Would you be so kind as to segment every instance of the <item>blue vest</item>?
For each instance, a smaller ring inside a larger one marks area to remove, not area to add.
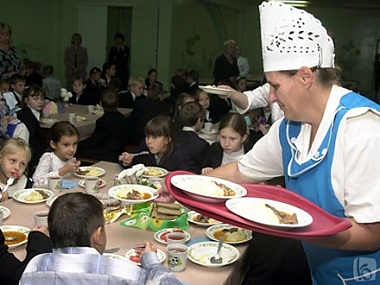
[[[351,92],[342,97],[339,105],[336,110],[334,119],[326,135],[317,152],[312,159],[301,164],[297,163],[295,159],[297,155],[297,150],[294,144],[294,139],[298,137],[301,129],[301,123],[283,120],[280,126],[280,141],[282,146],[283,164],[287,188],[301,195],[328,212],[339,217],[344,217],[344,208],[338,200],[334,192],[331,180],[331,168],[333,160],[337,134],[341,121],[348,110],[359,107],[364,107],[375,110],[379,115],[380,110],[380,106],[363,97]],[[311,269],[313,280],[313,284],[323,285],[360,284],[370,285],[380,284],[380,251],[371,252],[365,251],[348,251],[331,249],[314,245],[304,242],[304,249]]]

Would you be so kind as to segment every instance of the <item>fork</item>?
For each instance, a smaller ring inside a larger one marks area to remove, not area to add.
[[[2,192],[6,192],[8,188],[12,185],[15,179],[16,178],[12,176],[8,178],[7,183],[3,190],[2,191]]]
[[[135,156],[147,155],[151,152],[147,151],[140,151],[142,152],[134,153],[133,156]]]

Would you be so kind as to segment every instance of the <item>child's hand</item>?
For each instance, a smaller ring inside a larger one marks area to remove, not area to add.
[[[78,161],[74,158],[72,159],[70,159],[63,167],[59,169],[59,175],[62,176],[63,176],[69,173],[73,173],[77,171],[80,165],[80,161]]]
[[[203,168],[201,173],[204,174],[206,174],[213,170],[214,169],[210,167],[207,167]]]
[[[8,198],[8,192],[0,192],[1,195],[0,202],[3,202],[7,200]]]
[[[159,195],[160,196],[155,199],[154,198],[154,202],[171,203],[175,202],[175,198],[169,193],[165,185],[157,192]]]
[[[119,160],[124,163],[129,164],[132,162],[134,156],[133,155],[133,154],[127,152],[123,152],[119,157]]]

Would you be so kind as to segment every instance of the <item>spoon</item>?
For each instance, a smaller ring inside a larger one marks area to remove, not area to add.
[[[145,248],[145,245],[134,245],[132,246],[125,246],[117,247],[106,249],[105,248],[104,253],[114,253],[120,251],[118,250],[127,249],[134,249],[138,248],[142,249]]]
[[[151,152],[148,151],[143,151],[133,154],[134,158],[136,156],[147,155]]]
[[[3,190],[2,191],[2,192],[6,192],[8,188],[12,185],[15,179],[16,178],[12,176],[8,178],[7,183]]]
[[[114,216],[110,219],[106,221],[107,224],[115,222],[121,215],[125,214],[130,215],[132,210],[133,209],[129,206],[124,206],[120,211],[116,212]],[[111,212],[113,211],[108,211]]]
[[[221,236],[218,243],[218,246],[216,255],[215,255],[210,258],[210,262],[213,264],[221,264],[222,262],[222,257],[220,255],[220,251],[222,247],[224,238],[225,237]]]

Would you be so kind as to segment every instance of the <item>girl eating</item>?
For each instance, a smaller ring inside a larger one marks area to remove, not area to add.
[[[8,188],[7,192],[0,192],[0,200],[1,202],[12,196],[18,190],[28,188],[31,186],[31,183],[24,173],[27,166],[31,158],[31,152],[29,146],[25,142],[25,141],[19,138],[10,138],[4,142],[2,147],[0,151],[0,186],[2,190],[5,187],[9,178],[14,177],[15,179],[11,186]]]
[[[48,177],[63,176],[69,173],[76,172],[81,163],[74,158],[76,152],[79,139],[79,132],[72,124],[66,121],[56,122],[51,128],[50,133],[50,146],[53,151],[44,153],[41,158],[35,171],[33,177],[34,183],[34,187],[40,187],[48,183]]]

